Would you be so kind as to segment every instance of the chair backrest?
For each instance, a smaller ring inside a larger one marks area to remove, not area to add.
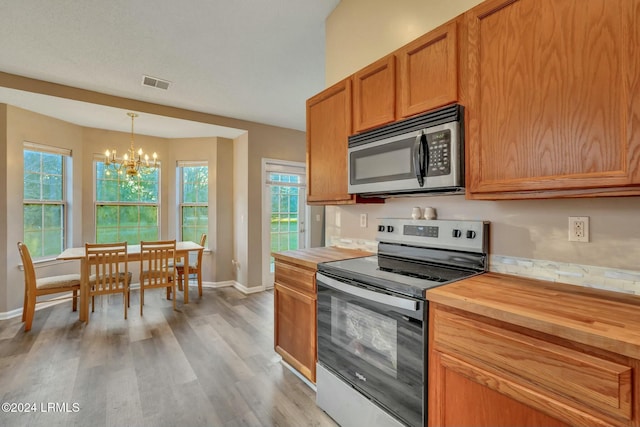
[[[85,259],[93,287],[91,293],[96,294],[120,292],[128,286],[128,259],[127,242],[117,242],[119,243],[95,244],[85,243]]]
[[[22,261],[24,270],[25,280],[25,289],[28,289],[32,292],[34,292],[36,288],[36,278],[35,271],[32,259],[29,251],[27,246],[22,242],[18,242],[17,245]]]
[[[201,249],[195,254],[190,253],[190,257],[189,259],[192,267],[199,267],[201,264],[202,257],[203,253],[203,249]],[[207,234],[206,233],[202,233],[200,241],[200,246],[205,246],[207,238]]]
[[[163,284],[169,284],[175,277],[175,271],[173,266],[175,262],[176,246],[176,240],[169,240],[165,241],[141,241],[140,269],[141,273],[141,285],[161,286]]]

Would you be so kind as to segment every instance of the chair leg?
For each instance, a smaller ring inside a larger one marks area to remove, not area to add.
[[[75,312],[77,311],[78,297],[78,290],[73,290],[73,296],[72,311]]]
[[[183,285],[183,273],[180,271],[179,270],[177,274],[178,280],[178,290],[182,291],[184,290]],[[188,286],[188,283],[187,284]]]
[[[95,310],[95,296],[90,297],[92,298],[92,303],[91,301],[92,307],[92,314]]]
[[[25,322],[25,332],[30,331],[32,324],[34,316],[36,299],[36,295],[30,295],[30,293],[27,297],[26,311]]]
[[[127,320],[127,312],[129,301],[129,290],[127,289],[123,292],[124,302],[124,319]]]
[[[199,272],[197,273],[197,277],[198,289],[199,297],[202,297],[203,293],[202,292],[202,277],[201,272]]]
[[[177,310],[176,301],[177,300],[176,295],[176,283],[177,282],[173,281],[172,282],[171,288],[173,292],[173,310],[175,311]],[[168,288],[167,288],[168,290],[170,289]]]
[[[144,288],[142,284],[141,282],[139,291],[140,295],[140,314],[142,317],[143,313],[144,297]]]

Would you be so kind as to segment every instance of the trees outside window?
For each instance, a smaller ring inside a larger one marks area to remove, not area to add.
[[[159,236],[159,168],[153,168],[141,167],[137,176],[128,176],[124,173],[119,173],[103,162],[97,160],[96,164],[95,183],[96,242],[100,243],[126,241],[130,244],[137,244],[142,240],[157,240]]]
[[[23,234],[24,241],[34,258],[41,258],[55,256],[61,253],[65,247],[66,206],[65,191],[65,162],[71,157],[69,151],[29,143],[25,145],[23,154],[24,162],[23,221],[24,221]]]
[[[179,210],[180,214],[181,234],[182,241],[189,241],[200,242],[200,236],[204,233],[208,233],[208,186],[209,182],[208,167],[205,163],[184,162],[179,164],[179,168],[181,187],[181,198]]]

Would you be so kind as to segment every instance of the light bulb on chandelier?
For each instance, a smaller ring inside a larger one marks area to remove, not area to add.
[[[139,148],[137,152],[135,151],[134,144],[134,119],[139,115],[128,111],[127,115],[131,117],[131,132],[130,147],[127,153],[124,154],[121,160],[117,159],[116,150],[106,150],[105,155],[105,166],[113,166],[120,175],[124,171],[129,176],[135,176],[139,173],[141,166],[157,168],[157,155],[154,151],[152,155],[153,161],[150,165],[148,154],[143,154],[142,148]]]

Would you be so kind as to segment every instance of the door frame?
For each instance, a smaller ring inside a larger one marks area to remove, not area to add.
[[[269,289],[273,288],[274,278],[269,268],[270,262],[269,262],[271,250],[270,239],[270,214],[271,206],[269,186],[267,184],[267,167],[271,172],[274,167],[281,170],[284,173],[300,173],[300,168],[303,176],[304,183],[299,194],[302,204],[304,223],[304,238],[303,247],[310,247],[310,231],[309,226],[311,218],[310,209],[306,202],[306,163],[269,158],[262,158],[261,166],[262,188],[261,194],[262,200],[262,217],[261,221],[262,231],[262,251],[261,255],[262,263],[262,285],[264,289]],[[295,168],[299,171],[291,170]]]

